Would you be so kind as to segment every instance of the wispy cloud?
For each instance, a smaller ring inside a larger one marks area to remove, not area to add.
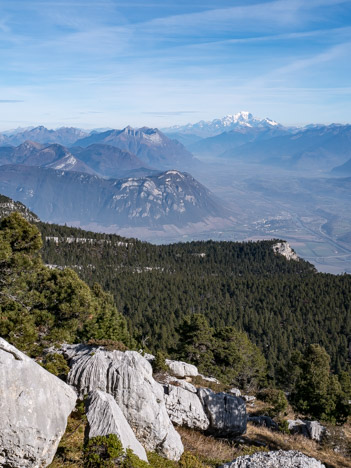
[[[162,117],[173,116],[179,116],[189,114],[196,114],[200,112],[198,111],[189,111],[186,110],[182,111],[162,111],[156,112],[158,111],[148,112],[143,112],[144,115],[154,115]]]
[[[24,102],[23,100],[7,99],[0,99],[0,103],[19,103]]]

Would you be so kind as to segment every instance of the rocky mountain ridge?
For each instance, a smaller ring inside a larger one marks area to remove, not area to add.
[[[142,160],[144,164],[163,169],[178,169],[182,170],[190,168],[199,163],[193,156],[182,144],[175,140],[170,139],[163,133],[156,128],[143,127],[139,129],[135,129],[129,126],[121,130],[112,130],[100,133],[96,133],[85,138],[76,141],[75,146],[86,147],[98,143],[113,146],[129,152],[135,155]]]
[[[37,213],[42,220],[59,223],[94,223],[101,226],[116,226],[116,228],[135,226],[153,226],[174,225],[180,227],[203,220],[211,216],[226,219],[230,214],[210,192],[189,174],[173,170],[146,177],[106,180],[92,175],[76,172],[21,165],[0,165],[0,191],[11,197],[24,203]]]

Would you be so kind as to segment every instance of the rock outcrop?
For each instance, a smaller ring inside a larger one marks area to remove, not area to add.
[[[75,405],[76,395],[73,389],[56,377],[48,372],[34,361],[4,340],[0,338],[0,466],[8,468],[30,468],[45,467],[51,463],[60,440],[65,431],[68,417]]]
[[[178,425],[188,427],[194,429],[206,430],[209,426],[209,421],[206,415],[203,407],[197,394],[181,387],[169,384],[164,386],[166,407],[169,416],[172,422]]]
[[[137,352],[131,351],[109,351],[96,347],[74,345],[64,347],[65,354],[69,359],[71,368],[68,378],[68,382],[75,387],[81,396],[88,394],[95,390],[100,390],[113,396],[133,430],[137,438],[147,450],[155,451],[172,460],[178,460],[183,452],[183,446],[179,435],[175,430],[167,413],[165,404],[163,387],[153,379],[151,364]]]
[[[198,390],[198,395],[204,407],[207,416],[210,422],[209,431],[217,435],[226,437],[231,436],[236,436],[245,433],[247,425],[247,419],[246,406],[244,402],[241,398],[223,392],[219,393],[215,393],[211,390],[206,388],[202,388]]]
[[[186,363],[181,361],[177,361],[166,359],[166,363],[167,365],[175,376],[180,378],[189,377],[195,377],[199,375],[197,367],[191,364]]]
[[[283,256],[288,260],[292,260],[299,261],[299,257],[298,256],[293,250],[289,244],[289,243],[285,241],[286,242],[279,242],[273,245],[273,251],[277,254],[279,254]]]
[[[258,452],[252,455],[239,457],[230,463],[224,464],[219,468],[325,468],[325,465],[313,458],[308,457],[300,452],[294,451],[275,451],[273,452]]]
[[[99,390],[96,390],[90,394],[86,402],[86,413],[88,424],[88,437],[91,438],[99,436],[105,436],[111,434],[116,434],[120,440],[124,449],[130,448],[141,459],[147,461],[147,456],[144,448],[136,438],[134,433],[118,405],[112,396]]]

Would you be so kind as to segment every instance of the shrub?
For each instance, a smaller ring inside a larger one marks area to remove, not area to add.
[[[258,398],[272,405],[272,409],[269,412],[272,417],[277,416],[286,410],[288,406],[288,402],[286,397],[283,391],[276,389],[269,388],[261,390],[258,394]]]
[[[199,460],[197,457],[188,452],[184,452],[179,462],[179,467],[182,468],[203,468],[204,466]]]
[[[110,434],[107,436],[100,436],[92,438],[88,441],[84,450],[84,466],[87,468],[113,468],[117,462],[121,461],[124,454],[123,448],[121,442],[115,434]]]
[[[62,380],[66,380],[66,378],[70,370],[66,360],[65,359],[62,354],[54,353],[56,354],[50,354],[46,355],[44,359],[42,364],[45,369],[49,372],[62,379]]]
[[[170,371],[165,361],[166,361],[166,354],[161,351],[157,351],[155,355],[155,359],[151,362],[154,374],[155,373]]]

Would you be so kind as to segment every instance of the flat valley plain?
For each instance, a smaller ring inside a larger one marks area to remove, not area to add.
[[[327,174],[303,174],[278,168],[252,164],[234,163],[218,164],[218,161],[206,161],[203,167],[194,173],[195,177],[208,187],[211,191],[226,203],[233,213],[232,225],[218,229],[214,226],[211,232],[201,232],[183,236],[183,240],[211,238],[215,240],[253,240],[277,238],[287,240],[300,256],[314,264],[318,271],[336,274],[351,273],[351,178],[339,178],[331,177]],[[180,239],[174,238],[174,242]]]

